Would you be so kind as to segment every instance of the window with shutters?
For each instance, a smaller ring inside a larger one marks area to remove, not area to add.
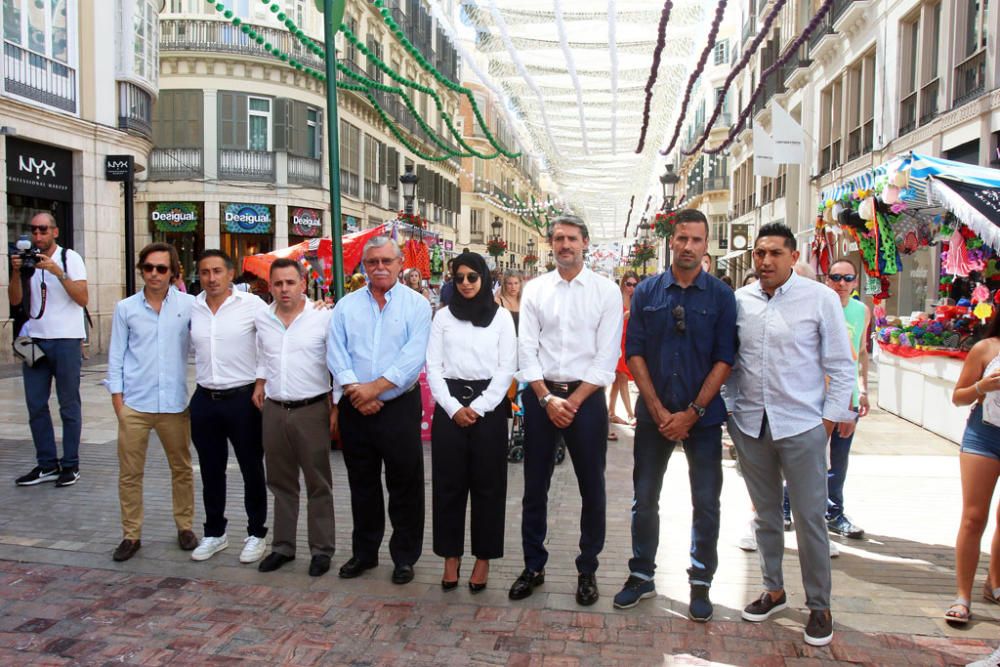
[[[340,136],[340,176],[342,192],[349,196],[360,197],[360,129],[341,119]]]
[[[720,40],[716,42],[713,52],[714,57],[713,61],[715,65],[721,65],[726,63],[728,59],[728,40]]]
[[[381,190],[378,181],[378,163],[381,144],[372,136],[364,134],[364,198],[366,201],[381,205]]]
[[[357,48],[345,39],[344,58],[348,67],[353,71],[358,71],[357,64]],[[349,16],[344,16],[344,22],[354,35],[358,35],[357,17]]]
[[[477,243],[483,242],[484,238],[484,229],[483,225],[484,217],[484,210],[476,208],[471,208],[469,212],[470,214],[470,242]]]
[[[265,98],[249,97],[248,102],[248,115],[247,119],[248,135],[248,148],[253,151],[272,151],[271,134],[271,99]]]
[[[306,112],[306,157],[316,159],[320,157],[322,153],[320,143],[320,129],[319,110],[314,108],[308,108]]]
[[[200,148],[203,144],[203,117],[202,90],[161,90],[153,109],[153,140],[155,146],[163,148]]]

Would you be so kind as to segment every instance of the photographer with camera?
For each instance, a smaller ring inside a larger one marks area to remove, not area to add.
[[[12,310],[20,309],[21,317],[15,313],[15,354],[23,360],[22,371],[31,432],[36,451],[37,465],[32,471],[16,479],[17,486],[30,486],[53,481],[58,486],[70,486],[79,479],[78,456],[82,423],[80,388],[81,362],[81,343],[85,336],[85,309],[88,299],[85,265],[80,255],[57,244],[59,232],[54,216],[47,212],[39,212],[30,221],[31,245],[20,241],[18,254],[11,257],[12,270],[8,290],[9,300]],[[63,432],[63,458],[59,458],[48,404],[54,376]]]

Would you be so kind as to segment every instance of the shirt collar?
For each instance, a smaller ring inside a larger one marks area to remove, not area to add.
[[[593,274],[585,265],[578,274],[573,279],[567,282],[571,285],[575,283],[579,284],[585,287],[589,286],[590,281]],[[565,281],[557,269],[556,268],[553,272],[557,284]]]
[[[393,299],[397,290],[402,289],[411,289],[398,281],[390,289],[385,292],[386,301],[389,302]],[[364,289],[371,302],[376,302],[375,298],[371,291],[370,286],[366,285]]]
[[[702,290],[708,289],[708,274],[703,270],[699,270],[692,284],[694,286]],[[672,271],[672,267],[668,267],[663,273],[663,285],[664,289],[668,288],[672,285],[676,284],[676,281]]]
[[[177,291],[175,287],[171,285],[168,289],[163,301],[165,303],[170,302],[171,293]],[[145,291],[144,287],[138,291],[139,296],[140,294],[140,299],[143,304],[148,306],[148,302],[146,298]]]
[[[786,293],[788,291],[798,282],[802,279],[793,269],[790,277],[779,287],[775,291],[775,296]],[[766,293],[761,285],[759,280],[754,286],[758,293],[766,300],[772,298]]]
[[[233,284],[230,289],[230,294],[224,301],[222,304],[223,307],[231,301],[241,298],[241,295],[249,295],[249,293],[238,291]],[[205,291],[201,291],[195,298],[197,304],[207,307],[207,294]]]

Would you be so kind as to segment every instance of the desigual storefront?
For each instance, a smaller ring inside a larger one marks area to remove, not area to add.
[[[220,215],[220,248],[232,257],[236,266],[237,276],[242,272],[243,258],[254,254],[270,252],[274,249],[274,207],[269,205],[244,203],[222,203]]]
[[[288,246],[292,246],[307,240],[320,237],[322,234],[323,212],[317,209],[301,207],[289,207],[288,216]]]
[[[196,202],[161,202],[150,204],[150,231],[153,241],[171,243],[178,251],[185,281],[189,286],[196,278],[196,262],[204,248],[204,221],[203,204]]]

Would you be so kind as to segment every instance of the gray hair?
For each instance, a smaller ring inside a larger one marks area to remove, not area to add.
[[[551,241],[555,225],[560,224],[569,225],[577,227],[580,231],[584,240],[589,240],[589,232],[586,224],[582,218],[576,215],[564,214],[553,219],[548,228],[547,237]]]
[[[365,243],[362,254],[362,259],[366,258],[369,250],[382,247],[391,244],[394,248],[396,257],[402,257],[402,252],[398,244],[393,241],[389,236],[374,236]]]

